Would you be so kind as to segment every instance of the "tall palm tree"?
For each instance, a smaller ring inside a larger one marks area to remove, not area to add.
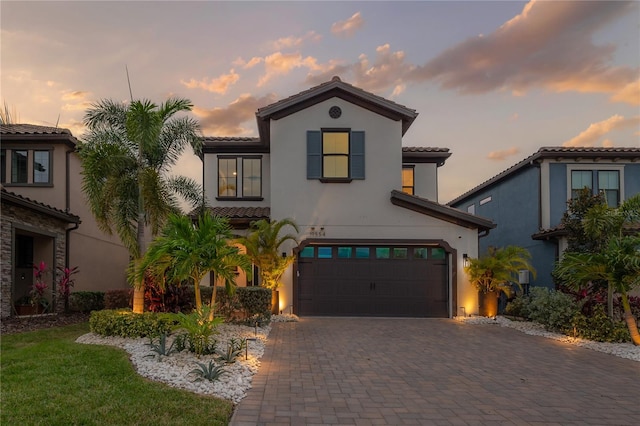
[[[489,247],[487,254],[479,258],[469,260],[469,265],[464,268],[472,285],[477,289],[481,298],[486,304],[485,311],[480,315],[493,316],[497,315],[497,300],[500,291],[510,292],[511,288],[511,282],[518,282],[518,275],[519,271],[524,270],[530,271],[535,278],[536,270],[530,264],[530,253],[524,248],[516,246],[508,246],[503,248]]]
[[[213,272],[218,279],[224,280],[226,291],[231,295],[235,289],[236,272],[238,267],[249,273],[252,263],[246,255],[241,254],[237,246],[232,245],[232,230],[226,218],[216,217],[205,211],[199,218],[195,226],[189,217],[180,215],[170,215],[166,226],[161,233],[151,244],[135,271],[136,282],[140,282],[147,272],[156,278],[162,287],[167,279],[172,282],[190,279],[194,285],[196,310],[201,313],[203,308],[200,287],[200,283],[207,273]],[[208,319],[213,321],[216,298],[216,286],[214,285]]]
[[[262,219],[251,223],[248,236],[240,239],[239,242],[245,246],[247,255],[258,268],[261,280],[260,285],[263,287],[275,290],[279,287],[281,278],[288,267],[295,259],[293,255],[282,257],[280,253],[280,248],[285,242],[289,240],[297,242],[295,235],[291,234],[280,235],[281,230],[287,226],[292,227],[297,233],[300,230],[293,220],[289,219],[283,219],[278,221]]]
[[[611,292],[616,292],[620,294],[624,311],[625,319],[634,345],[640,345],[640,334],[635,320],[631,311],[628,296],[629,291],[640,286],[640,236],[636,228],[640,222],[640,193],[624,201],[618,208],[612,208],[602,205],[595,206],[588,211],[583,220],[584,232],[592,238],[605,240],[605,245],[597,252],[566,252],[556,266],[555,273],[567,282],[569,286],[576,290],[594,280],[600,279],[606,281]]]
[[[191,146],[196,154],[200,153],[202,145],[198,123],[190,117],[174,117],[177,113],[191,111],[192,105],[188,99],[172,98],[159,106],[147,100],[136,100],[127,105],[111,100],[102,100],[92,106],[85,114],[84,121],[89,130],[78,148],[83,167],[82,188],[88,199],[90,208],[100,228],[111,235],[114,229],[135,263],[145,253],[145,228],[149,227],[153,235],[156,235],[169,214],[180,211],[178,195],[182,197],[194,208],[202,203],[202,189],[194,180],[180,176],[168,176],[169,172],[187,146]],[[137,284],[134,288],[134,312],[141,313],[144,308],[144,290]]]

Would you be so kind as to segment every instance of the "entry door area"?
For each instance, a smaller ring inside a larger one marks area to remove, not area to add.
[[[362,246],[345,244],[328,246],[309,245],[299,252],[297,262],[297,314],[302,315],[417,317],[448,317],[449,305],[447,252],[440,247],[396,245],[374,245]]]

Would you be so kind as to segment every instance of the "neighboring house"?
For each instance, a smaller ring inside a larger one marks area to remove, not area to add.
[[[477,313],[477,294],[470,285],[463,271],[464,256],[477,256],[478,237],[495,226],[491,221],[437,203],[437,169],[451,155],[446,148],[402,148],[402,138],[418,114],[413,110],[350,85],[335,76],[332,80],[257,110],[258,138],[205,138],[203,179],[206,195],[213,213],[228,217],[237,229],[246,229],[253,220],[291,218],[300,226],[299,243],[286,246],[282,255],[294,254],[297,260],[286,274],[279,292],[281,310],[303,315],[450,317],[462,312]],[[242,274],[238,281],[246,284]]]
[[[80,272],[74,276],[76,283],[73,291],[101,291],[126,287],[126,268],[128,264],[128,253],[116,236],[110,236],[100,231],[88,207],[81,189],[81,162],[75,151],[77,141],[69,130],[56,128],[24,124],[2,124],[1,131],[0,166],[2,213],[1,219],[2,251],[1,317],[12,316],[14,302],[28,294],[33,283],[33,264],[44,261],[53,272],[59,266],[79,267]],[[47,298],[52,301],[53,277],[51,273],[47,278],[49,286]]]
[[[530,284],[554,288],[551,273],[560,255],[566,248],[566,232],[559,226],[562,217],[567,208],[567,201],[575,195],[576,191],[586,187],[591,189],[594,193],[603,192],[610,206],[616,206],[625,199],[640,192],[640,148],[581,148],[543,147],[527,158],[501,173],[451,201],[447,205],[493,220],[498,226],[487,237],[480,240],[480,252],[484,253],[488,246],[500,247],[514,245],[528,249],[532,256],[533,265],[537,271],[537,278]]]

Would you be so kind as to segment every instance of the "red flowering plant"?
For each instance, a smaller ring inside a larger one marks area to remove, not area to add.
[[[63,299],[65,311],[68,311],[69,301],[69,297],[71,289],[74,285],[75,281],[71,276],[79,272],[78,266],[71,268],[59,266],[58,269],[59,276],[57,284],[57,290]]]
[[[41,306],[46,307],[47,303],[44,293],[48,287],[47,283],[45,281],[45,277],[49,272],[45,262],[41,261],[38,265],[34,264],[33,267],[34,271],[35,281],[30,292],[30,300],[32,306]]]

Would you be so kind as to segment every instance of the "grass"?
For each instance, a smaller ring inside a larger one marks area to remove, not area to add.
[[[7,425],[222,425],[228,425],[233,407],[231,402],[217,398],[199,395],[147,380],[138,375],[131,364],[125,351],[117,348],[102,346],[78,344],[74,342],[77,337],[88,332],[88,323],[2,336],[1,346],[1,405],[0,424]]]

